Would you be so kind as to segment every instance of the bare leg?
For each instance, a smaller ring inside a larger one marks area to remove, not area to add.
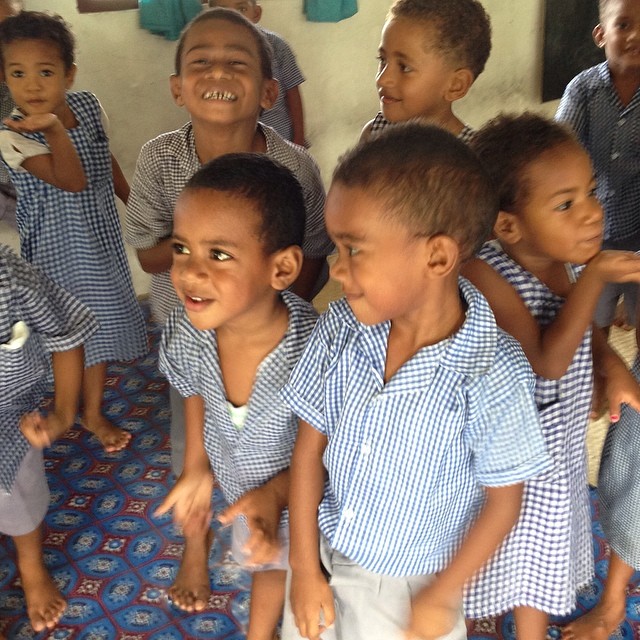
[[[97,437],[103,446],[106,452],[114,452],[123,449],[129,442],[131,434],[115,426],[102,415],[102,406],[107,364],[101,363],[85,369],[83,384],[83,398],[84,404],[83,408],[82,421],[83,426]]]
[[[568,625],[563,631],[563,639],[570,640],[607,640],[625,618],[627,587],[635,570],[627,564],[612,550],[607,579],[601,600],[592,610]]]
[[[514,616],[516,628],[516,636],[518,640],[546,640],[549,621],[548,615],[540,610],[529,607],[516,607],[514,610]]]
[[[269,570],[271,571],[254,572],[253,577],[251,595],[251,602],[249,618],[249,627],[246,640],[273,640],[279,619],[282,615],[284,605],[286,572],[279,570]]]
[[[27,613],[33,628],[36,632],[53,628],[62,616],[67,606],[64,598],[53,581],[44,563],[40,526],[29,534],[13,537],[17,552],[18,567],[27,605]]]
[[[211,592],[208,568],[208,560],[209,552],[213,538],[213,532],[209,530],[203,535],[195,535],[185,536],[185,543],[181,563],[174,583],[169,590],[169,596],[176,606],[186,611],[202,611],[207,605]]]

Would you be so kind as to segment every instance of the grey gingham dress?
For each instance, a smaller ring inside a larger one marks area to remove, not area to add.
[[[27,171],[8,168],[18,194],[16,214],[22,257],[41,268],[49,277],[76,297],[94,312],[99,322],[100,328],[85,344],[85,367],[103,362],[134,359],[147,351],[146,332],[144,319],[135,295],[123,243],[120,223],[114,200],[111,158],[108,139],[102,124],[100,103],[92,93],[84,92],[68,92],[67,102],[78,122],[68,133],[81,159],[88,183],[82,192],[74,193],[59,189],[35,177]],[[44,144],[45,140],[41,133],[24,136]]]
[[[535,394],[545,441],[554,466],[552,470],[526,483],[519,521],[493,557],[467,588],[465,596],[465,612],[468,617],[481,617],[499,614],[518,606],[532,607],[552,615],[565,615],[574,609],[577,590],[589,582],[593,574],[592,539],[587,479],[586,434],[592,395],[591,331],[587,331],[565,375],[559,380],[550,380],[537,376]],[[541,326],[551,324],[565,300],[557,296],[544,284],[505,254],[496,241],[485,244],[478,255],[512,285]],[[577,267],[569,267],[575,277],[578,273]]]

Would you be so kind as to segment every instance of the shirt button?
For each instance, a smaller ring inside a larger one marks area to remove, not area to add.
[[[619,156],[620,155],[619,152],[615,151],[617,152],[612,153],[611,158],[612,160],[616,160]]]
[[[624,125],[626,121],[625,118],[620,118],[618,122],[618,126],[620,126]]]
[[[361,452],[363,457],[365,457],[369,456],[372,450],[371,444],[365,443],[361,446]]]
[[[355,515],[354,509],[350,508],[346,508],[343,512],[343,519],[347,522],[349,522],[354,519]]]

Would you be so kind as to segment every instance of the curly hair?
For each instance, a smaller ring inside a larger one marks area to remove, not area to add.
[[[439,32],[435,42],[430,41],[426,43],[428,48],[438,50],[459,64],[471,70],[476,79],[482,72],[491,52],[491,29],[490,18],[481,4],[476,0],[396,0],[390,8],[387,19],[405,18],[433,25]]]
[[[75,59],[75,39],[67,22],[60,15],[33,11],[22,11],[16,15],[9,17],[0,23],[0,57],[5,46],[19,40],[42,40],[54,44],[59,50],[66,72],[73,66]],[[4,58],[2,62],[4,67]]]

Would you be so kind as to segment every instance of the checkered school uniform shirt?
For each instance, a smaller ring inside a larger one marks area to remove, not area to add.
[[[127,205],[125,224],[125,240],[136,249],[146,249],[154,247],[162,240],[171,236],[174,207],[180,193],[189,179],[201,166],[196,152],[192,124],[188,123],[178,130],[163,134],[145,144],[140,153],[131,186],[131,192]],[[305,150],[284,140],[270,127],[259,125],[264,134],[267,145],[266,155],[279,162],[291,170],[302,186],[306,207],[305,236],[303,246],[304,256],[312,258],[323,257],[331,253],[333,246],[326,232],[324,221],[324,189],[316,163]],[[152,275],[150,288],[152,315],[157,322],[164,323],[172,309],[179,303],[168,272]]]
[[[418,351],[385,385],[383,379],[390,322],[366,327],[358,322],[344,299],[333,304],[319,322],[282,395],[300,417],[329,438],[323,459],[328,478],[319,511],[319,527],[333,548],[370,571],[397,576],[428,574],[440,571],[448,564],[484,501],[482,486],[502,486],[521,482],[549,468],[533,396],[533,374],[518,343],[498,328],[485,299],[468,281],[460,279],[460,292],[467,305],[466,320],[458,332],[449,339]]]
[[[244,424],[240,430],[233,424],[229,411],[218,357],[215,331],[199,331],[194,328],[182,306],[173,310],[164,328],[160,349],[159,366],[172,385],[184,396],[201,395],[205,402],[205,420],[204,439],[211,466],[227,501],[232,504],[248,491],[260,486],[289,466],[297,428],[297,418],[279,397],[278,391],[286,382],[305,345],[317,319],[317,315],[312,306],[286,290],[281,295],[289,311],[288,329],[281,342],[260,364],[255,379]],[[288,514],[284,514],[282,525],[288,521]]]
[[[49,367],[49,352],[70,350],[84,343],[96,330],[97,322],[91,312],[71,295],[54,283],[39,270],[20,258],[4,245],[0,245],[0,491],[10,492],[20,464],[29,447],[28,443],[19,430],[19,422],[22,415],[38,408],[44,389]],[[31,334],[20,348],[9,348],[13,326],[19,322],[25,322]]]
[[[270,44],[273,50],[273,75],[279,84],[279,91],[277,99],[272,108],[263,112],[260,117],[260,121],[273,128],[286,140],[293,140],[293,129],[285,97],[286,92],[303,83],[305,79],[297,64],[295,56],[287,42],[279,35],[262,27],[257,25]]]
[[[597,179],[597,194],[605,213],[605,241],[618,241],[640,233],[640,91],[636,92],[631,101],[626,107],[621,104],[613,84],[607,63],[603,62],[579,74],[567,86],[555,116],[557,120],[567,123],[574,129],[580,141],[590,154]]]
[[[393,124],[385,119],[381,111],[377,114],[371,123],[370,130],[370,134],[374,135],[385,129]],[[461,141],[466,144],[469,144],[475,135],[475,130],[468,125],[466,123],[457,137]]]

